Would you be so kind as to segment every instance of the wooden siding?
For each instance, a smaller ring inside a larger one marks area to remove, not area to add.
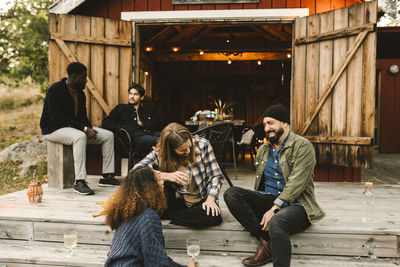
[[[121,12],[134,11],[160,11],[183,10],[205,10],[228,9],[257,9],[280,8],[309,8],[310,15],[349,6],[363,2],[359,0],[275,0],[261,0],[257,3],[237,4],[206,4],[190,5],[186,4],[180,5],[173,5],[171,0],[93,0],[89,0],[70,13],[72,14],[103,17],[106,18],[119,19]]]
[[[297,19],[294,27],[292,85],[292,122],[294,132],[304,135],[312,140],[316,149],[317,159],[320,164],[360,167],[372,167],[372,159],[373,155],[372,140],[374,136],[375,63],[376,39],[373,25],[376,21],[376,1],[363,4],[355,5],[350,7]],[[338,31],[345,30],[347,37]],[[355,27],[362,27],[358,31]]]
[[[103,118],[114,106],[121,102],[127,102],[128,96],[128,89],[132,81],[132,51],[131,47],[132,43],[131,37],[132,27],[130,22],[100,18],[69,15],[60,15],[50,14],[50,21],[49,26],[50,32],[49,55],[49,83],[53,83],[66,76],[66,68],[69,63],[73,61],[79,61],[86,65],[88,69],[88,83],[85,92],[87,99],[87,113],[91,123],[95,126],[100,126]]]
[[[396,74],[390,74],[389,69],[391,65],[395,65],[400,66],[400,58],[395,59],[381,59],[377,60],[377,69],[380,73],[381,90],[380,101],[380,135],[380,153],[400,153],[400,115],[400,73]]]

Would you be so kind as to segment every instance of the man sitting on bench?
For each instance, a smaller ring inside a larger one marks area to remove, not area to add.
[[[67,145],[72,145],[74,162],[75,176],[74,192],[84,195],[91,195],[95,193],[87,186],[86,177],[86,147],[87,143],[96,144],[101,144],[103,157],[103,178],[100,179],[99,186],[117,186],[121,183],[114,177],[115,168],[114,163],[114,138],[113,133],[107,130],[91,126],[86,113],[86,98],[83,92],[86,82],[87,68],[82,64],[78,62],[72,62],[67,67],[68,78],[64,78],[50,86],[47,91],[44,103],[40,124],[44,138],[50,141]]]

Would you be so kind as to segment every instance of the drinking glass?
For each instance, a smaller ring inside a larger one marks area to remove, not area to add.
[[[63,234],[64,240],[64,245],[68,250],[68,254],[65,256],[67,257],[71,257],[73,254],[73,248],[77,246],[77,242],[78,234],[76,231],[72,231],[70,232],[66,232]]]
[[[198,239],[189,239],[186,241],[187,245],[187,254],[191,257],[193,261],[196,260],[196,255],[197,257],[200,253],[200,240]]]
[[[191,193],[187,190],[187,186],[191,183],[192,175],[191,171],[189,170],[184,170],[186,171],[182,171],[185,172],[188,176],[188,180],[187,184],[183,185],[182,185],[178,191],[178,193],[184,194],[188,194]]]

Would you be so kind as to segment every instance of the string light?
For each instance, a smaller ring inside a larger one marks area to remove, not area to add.
[[[199,53],[200,55],[204,55],[204,51],[202,50],[200,50]]]
[[[289,53],[287,53],[287,58],[291,58],[291,54]]]
[[[173,53],[174,52],[178,52],[179,51],[179,47],[175,46],[173,47],[172,48]]]
[[[231,65],[230,64],[232,63],[231,59],[228,59],[227,64]]]
[[[152,46],[150,45],[146,45],[145,50],[147,52],[149,52],[153,50]]]
[[[259,59],[258,58],[257,65],[261,66],[259,65],[262,65],[262,61]]]

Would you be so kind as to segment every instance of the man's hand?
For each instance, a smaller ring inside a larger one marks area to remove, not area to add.
[[[187,267],[197,267],[198,261],[196,260],[192,261],[190,261],[187,265]]]
[[[269,223],[271,219],[275,214],[274,211],[276,208],[279,209],[281,208],[275,204],[273,207],[264,214],[262,219],[260,223],[263,227],[262,228],[263,231],[267,231],[268,229]]]
[[[177,171],[169,173],[167,172],[160,172],[160,180],[161,178],[164,182],[167,181],[176,183],[180,185],[186,185],[188,182],[189,178],[187,174],[185,172],[181,171]]]
[[[212,216],[217,216],[221,214],[220,208],[218,206],[215,201],[215,199],[213,196],[209,195],[206,200],[202,205],[203,210],[205,210],[207,215],[210,215],[210,212]]]
[[[87,137],[88,137],[89,140],[93,140],[96,136],[98,132],[95,130],[91,128],[87,128],[86,132],[85,132]]]

